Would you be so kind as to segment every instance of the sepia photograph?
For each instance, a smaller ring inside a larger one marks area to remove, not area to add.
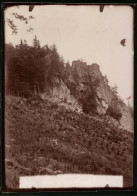
[[[113,189],[117,190],[122,189],[133,189],[133,162],[134,128],[134,77],[134,8],[129,5],[81,5],[77,4],[73,5],[39,5],[35,4],[31,5],[13,5],[7,4],[4,8],[4,124],[4,186],[5,191],[33,190],[76,189],[98,189]]]

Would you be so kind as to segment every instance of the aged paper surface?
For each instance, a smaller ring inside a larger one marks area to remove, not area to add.
[[[5,21],[5,185],[6,189],[16,190],[20,188],[88,188],[110,187],[121,188],[132,188],[133,184],[133,138],[134,134],[133,121],[133,59],[134,55],[133,46],[133,8],[127,5],[123,6],[107,5],[103,8],[98,5],[78,5],[74,6],[58,5],[35,5],[33,6],[21,5],[19,6],[13,6],[5,9],[4,17]]]

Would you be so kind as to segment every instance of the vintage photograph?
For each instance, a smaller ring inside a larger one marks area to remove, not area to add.
[[[25,189],[72,188],[108,188],[112,188],[133,189],[133,170],[134,112],[133,72],[134,62],[134,7],[127,5],[18,5],[10,5],[4,8],[4,81],[5,95],[4,124],[5,128],[4,133],[4,176],[5,190],[14,191]]]

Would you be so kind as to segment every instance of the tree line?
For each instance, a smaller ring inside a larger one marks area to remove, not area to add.
[[[52,85],[52,78],[57,76],[62,79],[62,75],[64,67],[64,60],[59,54],[55,45],[50,46],[50,48],[47,44],[42,47],[41,48],[40,43],[36,36],[33,40],[33,46],[29,46],[26,41],[27,40],[21,40],[19,45],[14,46],[11,44],[5,44],[5,64],[6,90],[6,94],[11,95],[23,97],[29,97],[33,94],[38,94],[44,91],[44,89],[46,85]]]

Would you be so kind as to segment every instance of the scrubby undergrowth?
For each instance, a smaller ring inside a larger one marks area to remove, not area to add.
[[[7,188],[18,188],[19,176],[28,175],[34,175],[68,173],[98,174],[113,175],[124,175],[124,186],[132,186],[132,174],[133,170],[132,166],[133,156],[133,133],[120,129],[113,124],[107,122],[104,116],[98,118],[97,116],[90,116],[83,114],[79,114],[65,109],[65,107],[57,105],[58,104],[36,97],[27,99],[23,99],[15,97],[6,97],[5,122],[6,139],[5,143],[6,147],[5,152],[6,170],[6,184]]]

